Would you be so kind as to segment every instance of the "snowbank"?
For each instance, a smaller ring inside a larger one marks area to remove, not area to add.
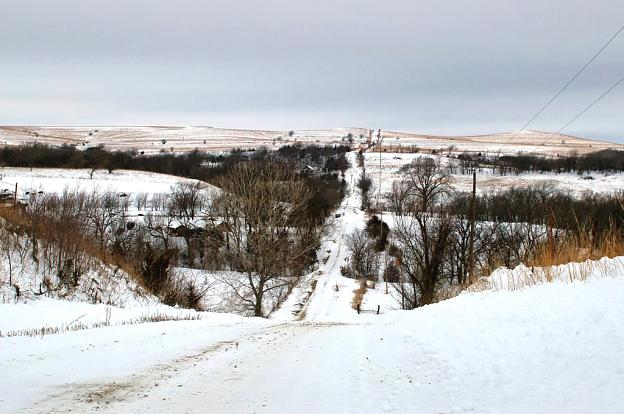
[[[516,413],[539,412],[617,412],[621,410],[620,397],[624,391],[624,308],[624,279],[620,275],[616,278],[591,279],[584,282],[569,283],[559,282],[543,284],[519,291],[491,291],[463,294],[453,299],[412,311],[393,313],[383,317],[383,323],[393,325],[431,353],[431,357],[443,359],[448,367],[447,376],[457,390],[454,396],[460,409],[481,412]]]
[[[624,257],[620,257],[612,258],[604,257],[598,260],[588,260],[578,263],[570,263],[556,266],[546,267],[528,267],[522,264],[512,269],[502,267],[497,269],[489,276],[481,279],[477,284],[476,289],[490,289],[495,291],[502,290],[514,290],[542,283],[556,281],[564,282],[583,281],[589,279],[596,279],[608,277],[624,277]]]
[[[199,312],[189,309],[179,309],[158,303],[156,299],[146,302],[142,305],[123,308],[114,306],[48,298],[42,298],[37,300],[12,304],[0,304],[0,335],[6,335],[14,331],[21,331],[45,328],[57,328],[61,331],[69,330],[77,325],[88,327],[100,325],[108,325],[112,326],[139,322],[143,320],[158,318],[177,319],[201,319],[207,312]]]
[[[268,324],[266,320],[258,318],[246,318],[229,314],[204,314],[200,320],[161,322],[127,326],[115,326],[41,337],[22,337],[0,338],[0,409],[1,413],[28,412],[54,412],[41,406],[46,397],[69,395],[63,388],[69,387],[73,393],[84,393],[80,402],[97,399],[97,395],[88,392],[88,384],[113,381],[107,392],[114,392],[118,386],[123,390],[123,382],[139,378],[155,371],[159,375],[142,388],[141,395],[176,374],[181,359],[193,356],[201,357],[211,350],[220,347],[234,347],[235,342],[254,333]],[[94,412],[92,408],[82,410],[77,407],[76,412]],[[70,401],[72,409],[77,405],[78,401]],[[5,309],[1,309],[0,315],[4,315]],[[113,310],[113,315],[121,311]]]

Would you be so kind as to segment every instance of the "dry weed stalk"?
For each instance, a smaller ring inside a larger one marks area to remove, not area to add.
[[[354,295],[352,301],[352,309],[357,310],[358,305],[361,305],[363,301],[364,294],[366,293],[367,287],[367,280],[363,279],[359,281],[359,287],[353,291]]]

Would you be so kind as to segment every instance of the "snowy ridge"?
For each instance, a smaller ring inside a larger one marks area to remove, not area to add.
[[[264,146],[273,149],[285,144],[300,143],[316,143],[323,144],[348,143],[350,137],[355,145],[365,144],[370,134],[375,141],[377,128],[342,128],[311,130],[260,130],[215,128],[203,126],[135,126],[129,127],[101,126],[79,127],[0,126],[0,144],[9,145],[16,145],[35,142],[52,145],[71,144],[86,148],[101,145],[113,150],[135,149],[151,153],[163,150],[181,152],[197,149],[209,151],[222,151],[234,148],[253,148]],[[558,134],[536,131],[523,131],[519,133],[505,133],[474,136],[467,135],[451,136],[440,136],[383,130],[382,135],[384,139],[384,146],[416,146],[426,149],[453,147],[458,150],[497,152],[503,149],[507,152],[525,151],[547,153],[553,153],[575,151],[582,153],[608,148],[624,148],[624,146],[606,141],[598,141]]]
[[[565,282],[586,281],[592,279],[622,277],[624,273],[624,257],[618,257],[612,258],[604,257],[598,260],[587,260],[583,262],[571,263],[547,267],[528,267],[522,264],[512,269],[502,267],[497,269],[490,275],[478,281],[474,289],[479,290],[484,290],[488,289],[494,291],[508,290],[509,291],[521,289],[533,285],[551,282]]]
[[[388,315],[382,320],[407,336],[407,343],[417,344],[433,358],[443,362],[444,370],[439,377],[429,378],[434,391],[444,384],[453,396],[452,401],[434,407],[441,411],[445,408],[454,412],[522,413],[535,412],[550,412],[581,413],[594,412],[615,413],[621,410],[620,398],[624,389],[624,322],[621,317],[624,307],[624,274],[621,270],[609,278],[591,279],[584,283],[550,283],[537,285],[520,291],[488,291],[463,294],[455,298],[414,311]],[[428,412],[438,412],[429,405]]]

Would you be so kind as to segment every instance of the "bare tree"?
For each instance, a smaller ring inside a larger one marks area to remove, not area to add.
[[[410,194],[410,190],[406,182],[401,180],[393,182],[391,192],[386,195],[389,205],[397,215],[402,215],[408,211],[409,207],[409,202],[411,201]]]
[[[419,157],[414,160],[404,168],[405,174],[405,178],[404,182],[407,188],[409,194],[417,199],[421,211],[428,211],[437,200],[439,196],[449,191],[449,175],[441,166],[439,162],[432,158],[428,157]]]
[[[168,206],[170,215],[176,217],[186,223],[190,223],[194,221],[198,215],[200,215],[206,207],[208,200],[206,192],[207,188],[206,184],[198,180],[193,182],[182,182],[173,187]]]
[[[175,219],[169,215],[160,216],[149,213],[145,215],[145,228],[150,236],[162,242],[162,246],[166,251],[171,247],[170,244],[171,237],[170,230],[171,226]]]
[[[84,217],[88,229],[95,239],[100,248],[104,248],[112,238],[112,234],[115,227],[123,225],[123,208],[117,194],[109,192],[99,193],[95,190],[87,196],[85,200],[85,212]]]
[[[77,230],[88,228],[86,220],[86,212],[88,208],[88,197],[85,193],[65,191],[62,195],[50,194],[33,201],[33,209],[26,210],[26,217],[22,218],[28,221],[33,233],[38,234],[37,244],[33,244],[33,260],[39,261],[39,255],[43,260],[43,269],[44,279],[55,280],[54,288],[69,291],[77,287],[80,280],[89,268],[90,255],[83,249],[88,242],[89,233]],[[37,211],[43,213],[43,217],[34,217]],[[47,286],[53,286],[50,281]],[[37,228],[32,227],[36,222]]]
[[[397,263],[404,279],[396,285],[404,308],[413,308],[432,303],[436,300],[437,291],[444,280],[453,226],[451,218],[447,213],[435,208],[440,195],[448,190],[448,176],[432,158],[418,158],[407,166],[405,179],[394,187],[389,201],[394,212],[399,211],[403,214],[395,214],[395,225],[393,229],[394,240],[397,246],[398,253]]]
[[[352,275],[356,278],[375,278],[378,271],[378,263],[375,242],[368,234],[365,230],[356,230],[345,237],[345,243],[350,255],[350,264],[349,262],[350,272],[347,273]]]
[[[4,219],[0,219],[0,248],[4,253],[6,258],[6,262],[8,266],[8,281],[9,285],[13,286],[14,255],[20,248],[20,242],[18,233],[19,229],[12,225]]]
[[[418,211],[411,216],[397,216],[393,235],[400,252],[399,260],[401,272],[405,280],[397,285],[397,289],[402,298],[402,302],[406,308],[414,308],[436,302],[436,294],[444,277],[444,264],[447,259],[452,225],[450,217],[446,215],[438,215],[434,216]]]
[[[233,269],[240,273],[234,273],[225,280],[239,300],[256,316],[265,316],[264,302],[268,295],[277,301],[300,279],[302,264],[313,258],[320,236],[320,232],[306,213],[307,203],[311,195],[305,183],[300,177],[283,165],[272,161],[237,164],[228,175],[219,181],[219,186],[224,190],[215,201],[215,214],[223,220],[223,227],[227,228],[229,249],[225,253]]]
[[[138,210],[145,210],[147,206],[148,194],[144,192],[140,192],[142,193],[137,193],[135,199],[136,206]]]
[[[459,214],[452,217],[452,223],[451,242],[449,246],[449,256],[447,262],[447,278],[450,283],[464,284],[468,282],[469,266],[470,221],[467,216]],[[485,267],[484,261],[491,256],[493,250],[497,244],[495,234],[497,227],[495,223],[480,222],[476,224],[476,228],[473,249],[474,259],[476,268]]]

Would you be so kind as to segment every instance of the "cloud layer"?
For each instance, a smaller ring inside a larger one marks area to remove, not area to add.
[[[291,0],[165,1],[145,0],[117,2],[63,0],[52,2],[10,0],[3,3],[0,24],[0,124],[184,124],[255,128],[320,128],[342,126],[360,126],[430,133],[483,133],[516,130],[621,26],[624,4],[619,0],[589,2],[585,0],[485,0],[432,2],[400,0],[382,2],[370,0],[300,2]],[[564,96],[530,126],[534,129],[556,130],[624,74],[624,35],[616,40]],[[619,108],[624,107],[624,90],[619,89],[564,131],[573,134],[624,141],[624,129]]]

